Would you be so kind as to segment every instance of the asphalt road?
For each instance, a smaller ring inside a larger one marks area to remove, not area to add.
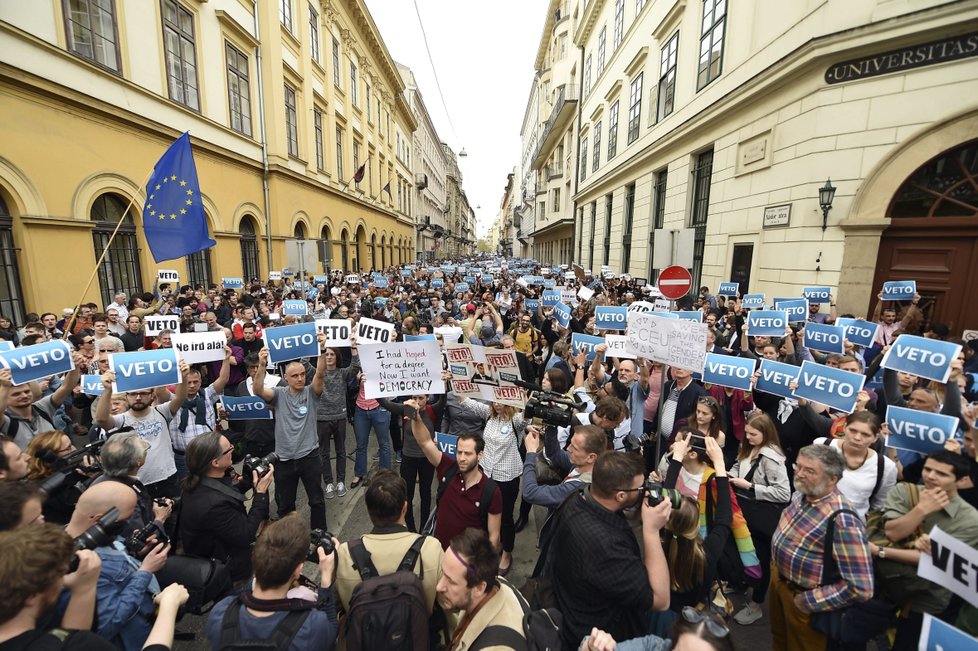
[[[363,501],[364,489],[360,487],[349,491],[343,498],[337,497],[326,501],[327,520],[332,531],[340,541],[348,541],[369,532],[371,526]],[[537,558],[536,544],[539,528],[544,523],[545,510],[536,508],[528,526],[517,535],[512,569],[507,578],[516,586],[521,586],[532,570]],[[737,649],[748,649],[752,651],[765,651],[772,648],[767,615],[751,626],[740,626],[731,620],[730,627]],[[174,648],[184,651],[207,651],[209,647],[204,634],[205,616],[186,615],[177,625],[177,633],[194,634],[194,640],[177,640]],[[308,518],[308,509],[304,492],[300,486],[297,504],[300,513]],[[368,454],[368,460],[372,470],[378,466],[372,457],[377,448],[376,440],[372,439]],[[356,447],[352,426],[347,428],[347,450],[354,451]],[[318,568],[309,562],[306,566],[306,575],[318,581]],[[347,464],[347,479],[353,480],[353,456],[351,451]],[[738,611],[744,601],[742,596],[732,595]],[[275,506],[273,497],[272,510],[274,515]]]

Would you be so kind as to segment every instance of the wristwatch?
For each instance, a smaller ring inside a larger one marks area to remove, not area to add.
[[[887,558],[886,557],[886,548],[884,547],[879,547],[878,554],[878,558],[883,559]]]

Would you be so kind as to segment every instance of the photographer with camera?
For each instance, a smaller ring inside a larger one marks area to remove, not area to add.
[[[154,598],[161,591],[154,574],[166,564],[169,545],[150,539],[146,541],[135,535],[125,539],[118,535],[136,508],[136,495],[129,487],[117,482],[107,481],[91,487],[82,494],[72,518],[65,530],[73,538],[88,539],[102,563],[97,585],[96,632],[120,648],[129,651],[141,649],[151,630],[150,622],[155,608]],[[117,515],[113,522],[97,528],[92,527],[113,510],[117,510]],[[141,561],[131,554],[142,552],[145,547],[150,547]]]
[[[530,503],[547,507],[552,510],[558,507],[568,496],[590,484],[594,464],[598,457],[607,448],[607,437],[604,430],[592,425],[581,425],[575,428],[566,450],[559,448],[554,437],[552,446],[546,446],[546,452],[549,464],[563,479],[557,485],[544,485],[538,483],[537,472],[537,456],[541,451],[541,431],[535,426],[529,426],[525,442],[527,454],[523,469],[523,498]]]
[[[572,415],[572,425],[558,428],[558,442],[561,447],[565,448],[570,437],[571,431],[579,425],[593,425],[601,429],[605,432],[607,440],[607,449],[624,449],[625,438],[617,436],[619,428],[629,415],[628,408],[622,399],[611,396],[606,396],[599,399],[593,410],[589,412],[578,412]]]
[[[232,582],[248,580],[251,575],[251,546],[261,525],[269,518],[269,490],[275,470],[271,465],[262,476],[254,469],[249,483],[255,487],[250,512],[245,509],[245,495],[231,481],[233,447],[225,436],[216,431],[194,437],[187,446],[186,457],[188,476],[184,479],[179,528],[184,553],[203,558],[212,558],[229,563]]]
[[[17,481],[25,478],[29,471],[29,466],[30,458],[14,441],[6,436],[0,434],[0,481]]]
[[[102,472],[97,460],[97,444],[90,448],[78,451],[67,434],[60,431],[49,431],[38,434],[28,445],[27,453],[30,457],[27,480],[40,482],[40,488],[47,496],[44,502],[44,517],[45,521],[63,525],[69,521],[79,496],[85,487],[84,482]]]
[[[231,648],[237,642],[267,641],[279,651],[308,651],[312,649],[328,651],[334,648],[338,629],[334,591],[332,586],[338,540],[331,536],[324,540],[317,537],[313,551],[318,559],[320,583],[312,598],[296,597],[297,593],[309,594],[308,581],[302,574],[310,553],[311,533],[325,536],[325,531],[310,532],[309,526],[294,512],[268,526],[256,542],[252,556],[254,583],[253,589],[224,599],[215,605],[207,619],[206,636],[213,650]]]

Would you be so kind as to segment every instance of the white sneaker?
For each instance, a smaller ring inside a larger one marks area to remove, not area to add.
[[[341,497],[345,496],[347,493],[347,489],[343,481],[337,483],[336,487],[338,496]]]
[[[328,483],[325,489],[325,498],[330,499],[334,498],[335,494],[334,489],[334,484]],[[341,494],[345,493],[345,489]],[[342,483],[339,485],[342,486]]]
[[[743,608],[734,615],[734,619],[738,624],[746,626],[755,623],[763,617],[763,610],[761,606],[755,607],[750,602]]]

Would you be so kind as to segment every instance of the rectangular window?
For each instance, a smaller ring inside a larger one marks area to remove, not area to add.
[[[335,134],[336,146],[336,167],[337,177],[341,182],[343,178],[343,142],[344,134],[341,127],[337,126]]]
[[[610,108],[609,113],[608,148],[607,158],[610,160],[616,155],[617,147],[619,101],[617,99]]]
[[[349,63],[350,73],[350,87],[351,101],[353,106],[358,106],[358,99],[357,94],[358,90],[357,77],[357,67],[351,58]]]
[[[188,275],[187,283],[194,287],[201,285],[205,287],[209,286],[212,281],[212,277],[210,253],[210,249],[206,249],[187,255],[185,259]]]
[[[622,258],[621,273],[629,273],[630,261],[630,255],[632,247],[632,234],[634,210],[635,184],[629,184],[625,189],[624,205],[622,245]]]
[[[676,75],[678,56],[678,48],[679,32],[676,32],[661,50],[660,61],[660,77],[658,83],[658,93],[657,122],[673,112],[675,101]]]
[[[292,0],[280,0],[280,20],[283,26],[291,33],[293,32],[293,23]]]
[[[584,70],[584,86],[583,91],[585,97],[589,95],[591,86],[591,55],[589,52],[585,59]]]
[[[645,5],[647,4],[647,0],[636,0],[636,16],[643,10]]]
[[[605,196],[605,219],[604,250],[603,265],[609,265],[610,261],[611,229],[613,201],[613,194],[610,193]]]
[[[705,0],[697,78],[697,90],[701,89],[718,77],[722,71],[722,58],[725,30],[726,0]]]
[[[599,166],[601,149],[601,134],[602,124],[599,120],[594,126],[592,164],[592,172],[596,172]]]
[[[590,238],[591,246],[589,247],[590,251],[589,262],[588,266],[594,270],[594,252],[596,248],[594,245],[595,238],[596,218],[597,203],[596,200],[591,202],[591,221]]]
[[[334,85],[339,88],[342,88],[340,69],[340,45],[338,40],[334,37],[332,39],[332,62]]]
[[[616,0],[614,34],[613,51],[617,51],[618,48],[622,41],[623,36],[624,18],[624,0]]]
[[[553,188],[551,197],[552,195],[551,211],[555,213],[559,213],[561,209],[560,200],[560,188]]]
[[[285,111],[288,151],[289,156],[299,157],[297,114],[296,91],[286,83],[285,86]]]
[[[587,162],[588,140],[587,138],[582,138],[580,146],[580,181],[584,181],[586,179],[587,169]]]
[[[599,77],[601,76],[605,67],[606,32],[606,26],[603,26],[598,37],[597,67],[596,76]]]
[[[693,193],[691,210],[690,227],[694,228],[693,266],[692,273],[694,286],[699,287],[701,283],[709,205],[714,153],[711,149],[698,155],[692,174]]]
[[[318,12],[314,9],[312,5],[309,6],[310,49],[310,54],[313,61],[321,64],[320,55],[319,20]]]
[[[315,107],[314,112],[315,145],[316,147],[316,161],[317,169],[325,172],[324,136],[323,123],[323,112],[319,109]]]
[[[579,209],[578,222],[578,226],[575,230],[575,234],[577,239],[577,253],[576,260],[582,261],[584,222],[584,208],[583,206]]]
[[[117,28],[114,15],[115,11],[114,0],[65,0],[63,7],[66,25],[67,48],[74,53],[112,71],[119,72],[119,58]]]
[[[371,88],[369,84],[365,84],[365,100],[367,112],[367,118],[369,122],[372,122],[371,92]]]
[[[230,43],[226,43],[226,56],[228,95],[230,114],[230,125],[232,129],[247,136],[252,136],[252,129],[250,107],[249,70],[247,57]]]
[[[568,49],[568,34],[561,34],[558,39],[558,45],[559,59],[562,60],[566,57]]]
[[[652,223],[649,232],[649,248],[650,253],[649,266],[649,282],[657,282],[659,271],[660,270],[654,267],[654,257],[651,253],[654,251],[656,230],[664,227],[665,204],[668,175],[667,168],[655,174],[653,203],[652,214]]]
[[[391,145],[391,137],[390,139],[391,134],[390,115],[389,111],[385,111],[386,127],[387,139],[387,143]]]
[[[641,109],[644,73],[640,73],[631,83],[627,143],[630,144],[638,138],[639,134],[641,118]]]
[[[353,158],[353,167],[355,171],[359,170],[360,164],[360,144],[355,139],[352,146]]]
[[[163,30],[169,98],[195,110],[199,110],[199,104],[193,15],[174,0],[163,0]]]

